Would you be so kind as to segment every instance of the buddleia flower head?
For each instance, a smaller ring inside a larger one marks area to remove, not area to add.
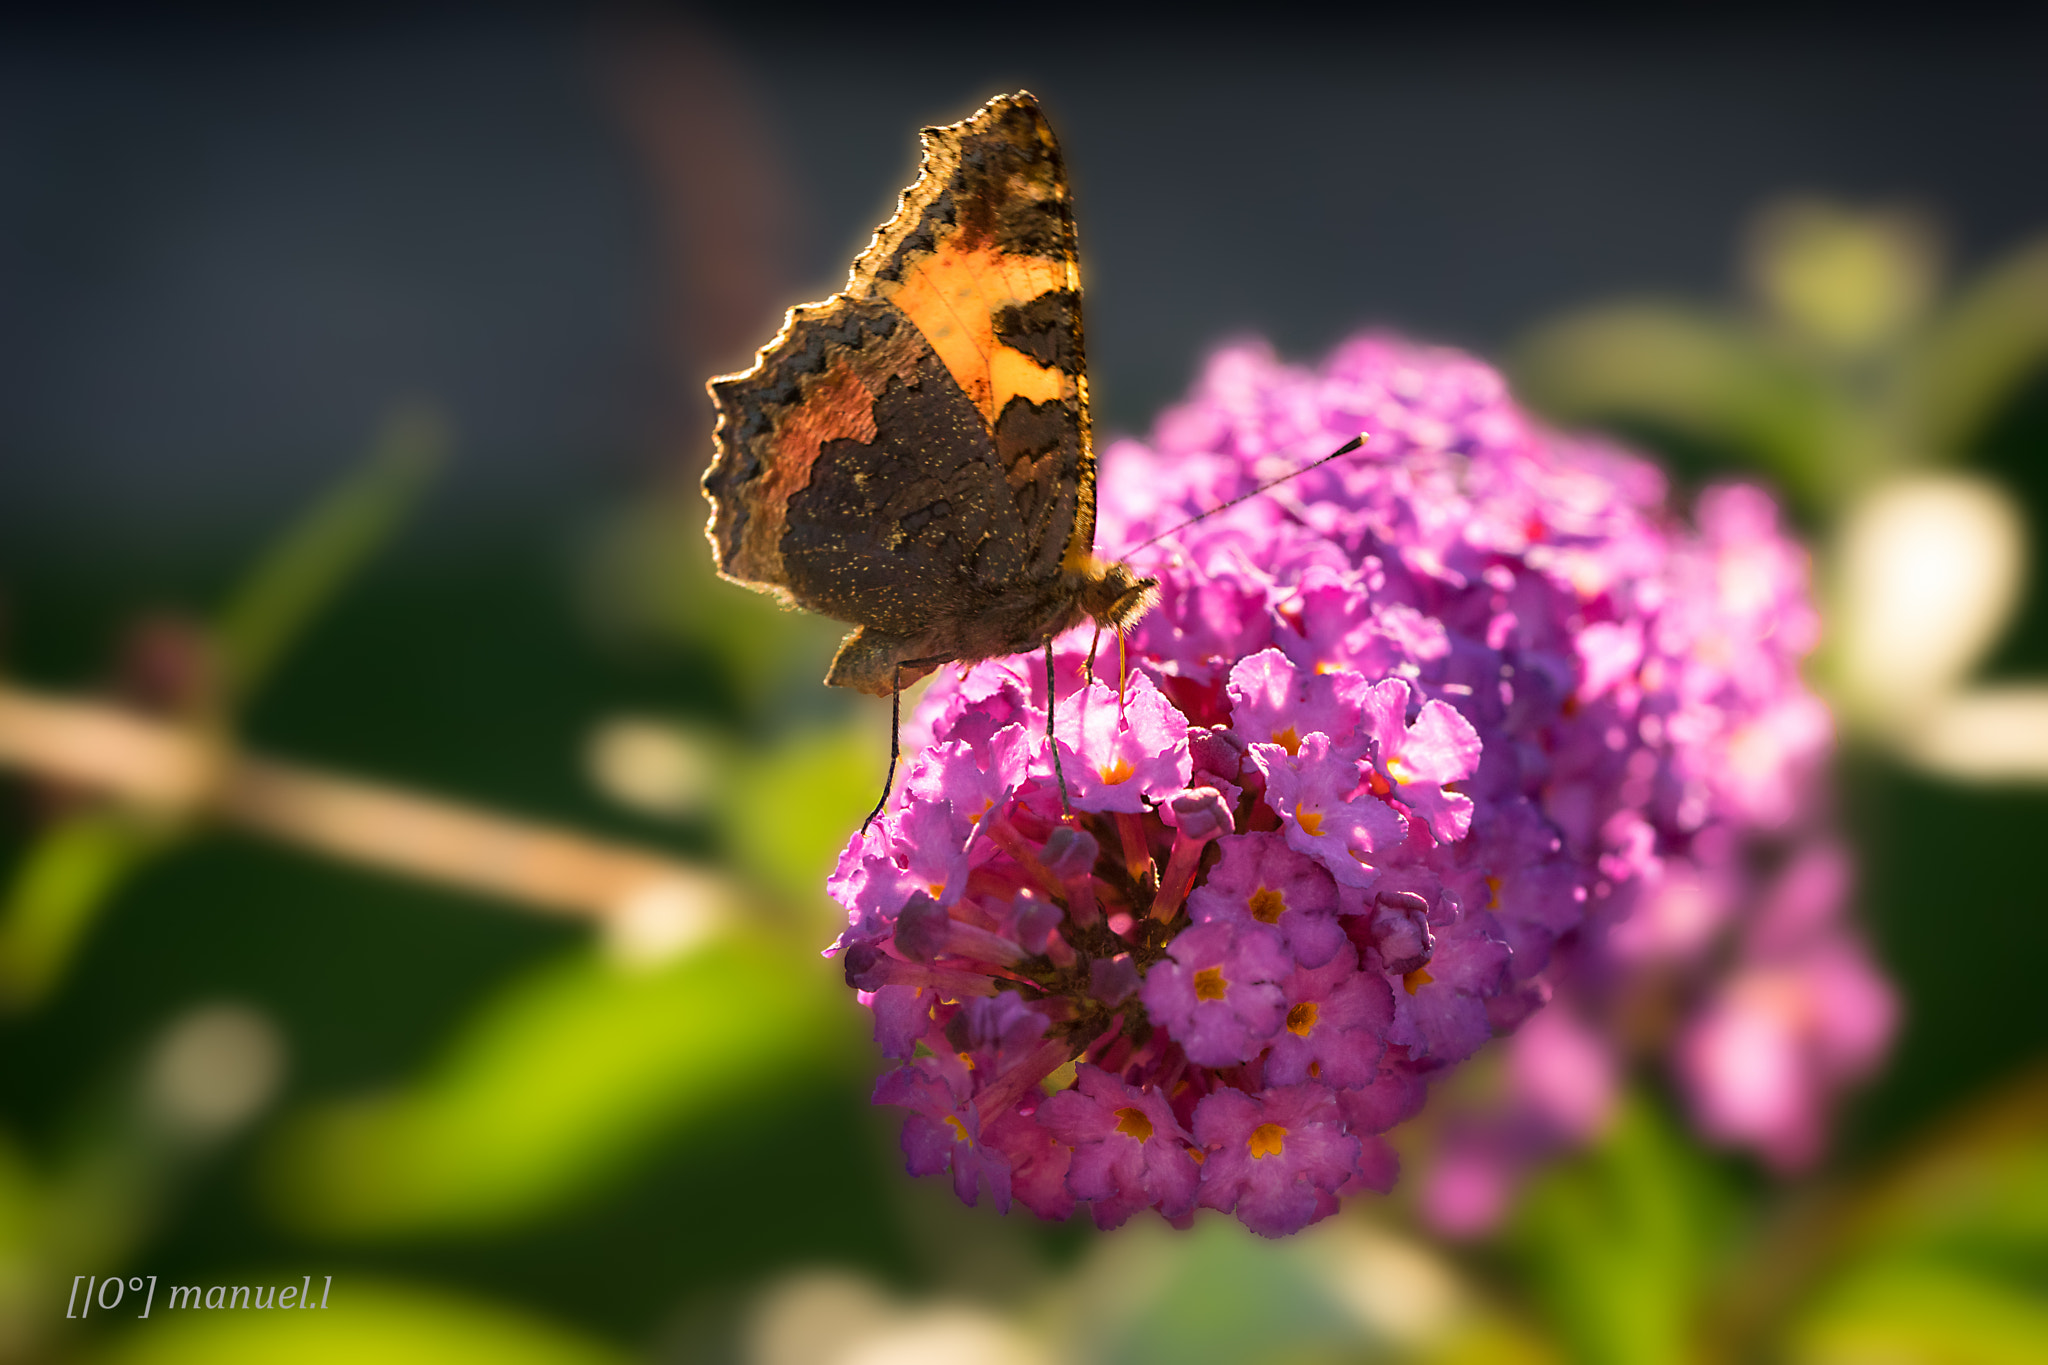
[[[834,946],[891,1062],[875,1099],[908,1109],[903,1148],[913,1173],[949,1172],[960,1197],[1062,1218],[1084,1204],[1104,1227],[1151,1208],[1176,1224],[1215,1208],[1269,1237],[1294,1232],[1397,1176],[1384,1132],[1418,1112],[1431,1086],[1545,1009],[1583,942],[1603,937],[1686,876],[1706,876],[1732,836],[1792,821],[1827,752],[1828,717],[1796,672],[1815,635],[1802,558],[1755,489],[1708,493],[1697,530],[1674,515],[1656,469],[1609,446],[1546,433],[1517,409],[1496,372],[1462,355],[1370,336],[1345,344],[1319,370],[1288,368],[1254,345],[1217,354],[1189,401],[1163,415],[1150,441],[1116,443],[1103,456],[1097,543],[1115,554],[1368,432],[1366,449],[1190,525],[1132,556],[1162,597],[1123,643],[1128,674],[1081,629],[1055,643],[1053,735],[1072,813],[1065,813],[1046,735],[1046,677],[1038,660],[1013,656],[941,673],[904,727],[914,753],[889,808],[849,844],[829,885],[849,921]],[[1710,1015],[1686,1055],[1704,1078],[1720,1054]],[[1723,1105],[1728,1132],[1750,1121]]]

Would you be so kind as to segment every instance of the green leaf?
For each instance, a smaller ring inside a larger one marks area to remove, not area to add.
[[[1893,1192],[1883,1207],[1870,1211],[1857,1241],[1890,1255],[1907,1249],[1964,1256],[2030,1256],[2039,1259],[2048,1269],[2048,1136],[2026,1146],[1961,1153],[1921,1172],[1911,1188]]]
[[[1818,1362],[1883,1359],[1939,1365],[1991,1365],[2048,1359],[2048,1069],[2036,1068],[1955,1119],[1843,1204],[1838,1216],[1840,1256],[1824,1286],[1799,1311],[1788,1335],[1795,1360]]]
[[[0,1262],[22,1263],[30,1260],[39,1231],[44,1195],[39,1176],[10,1133],[0,1129]]]
[[[2048,1278],[2048,1066],[2035,1066],[1955,1117],[1838,1201],[1831,1228],[1838,1264],[1934,1257],[1982,1265],[2030,1263]]]
[[[1150,1250],[1149,1263],[1130,1267],[1142,1273],[1117,1276],[1119,1282],[1157,1286],[1151,1294],[1132,1302],[1129,1319],[1111,1328],[1106,1356],[1124,1365],[1197,1365],[1318,1359],[1382,1359],[1385,1352],[1364,1350],[1370,1343],[1318,1279],[1302,1264],[1303,1256],[1292,1244],[1279,1245],[1259,1239],[1234,1222],[1220,1217],[1199,1218],[1193,1229],[1169,1238],[1148,1227],[1144,1246],[1126,1249],[1125,1263],[1135,1262],[1134,1251]]]
[[[842,710],[852,699],[821,686],[845,625],[814,614],[780,607],[773,598],[718,578],[704,533],[708,505],[694,487],[671,498],[642,500],[605,530],[587,563],[586,602],[601,626],[624,637],[686,645],[717,676],[733,708],[764,730],[787,722],[787,717]]]
[[[1641,303],[1602,307],[1572,315],[1538,329],[1518,347],[1511,370],[1518,395],[1558,421],[1570,423],[1643,423],[1753,461],[1812,504],[1830,497],[1868,455],[1855,421],[1819,376],[1778,354],[1752,329],[1677,305]]]
[[[1895,1262],[1867,1267],[1838,1283],[1795,1327],[1788,1342],[1790,1359],[1810,1365],[1840,1365],[1876,1361],[1899,1365],[2035,1365],[2048,1358],[2048,1295],[2040,1284],[2017,1284],[1938,1263]]]
[[[824,885],[840,854],[879,795],[887,766],[887,734],[872,725],[809,730],[793,735],[772,750],[731,766],[727,795],[717,810],[721,834],[740,869],[797,907],[827,911]],[[886,703],[882,703],[879,719],[886,723]],[[913,704],[906,698],[905,714]]]
[[[1900,1332],[1922,1344],[1884,1360],[2001,1360],[2006,1355],[1942,1354],[1937,1326],[1943,1312],[1978,1298],[1987,1310],[1982,1322],[1959,1327],[1964,1339],[1995,1343],[2027,1328],[2031,1318],[2006,1311],[2015,1295],[2041,1309],[2048,1292],[2048,1067],[2035,1067],[1949,1120],[1874,1171],[1852,1182],[1811,1190],[1805,1200],[1785,1206],[1720,1284],[1709,1319],[1726,1358],[1749,1359],[1771,1341],[1806,1343],[1819,1359],[1855,1359],[1856,1345],[1896,1318]]]
[[[2048,238],[2025,246],[1980,276],[1935,323],[1912,354],[1904,377],[1908,414],[1928,456],[1960,457],[2029,378],[2048,364]]]
[[[1690,1356],[1697,1295],[1727,1227],[1730,1202],[1710,1166],[1673,1131],[1665,1119],[1639,1097],[1624,1105],[1607,1137],[1592,1152],[1554,1168],[1531,1185],[1516,1212],[1509,1238],[1528,1285],[1574,1361],[1643,1365],[1686,1361]]]
[[[244,580],[218,615],[213,635],[227,710],[250,697],[317,615],[398,526],[446,455],[448,436],[442,420],[427,410],[400,410],[390,418],[364,462],[316,504],[275,543]]]
[[[101,905],[172,836],[168,829],[116,810],[89,810],[61,817],[31,841],[14,870],[0,914],[0,1005],[13,1010],[30,1009],[43,1001],[61,979]]]
[[[128,1323],[114,1344],[87,1357],[98,1365],[359,1365],[444,1365],[448,1362],[487,1361],[495,1365],[624,1365],[630,1357],[615,1348],[537,1316],[505,1306],[413,1285],[336,1274],[324,1309],[170,1309],[170,1284],[160,1282],[149,1319]],[[234,1277],[234,1284],[301,1287],[303,1272],[282,1272]],[[323,1290],[323,1274],[312,1280],[316,1303]],[[132,1317],[126,1302],[114,1313]]]
[[[1459,1324],[1409,1358],[1410,1365],[1560,1365],[1563,1359],[1547,1340],[1541,1339],[1525,1326],[1503,1315],[1480,1313],[1468,1322]]]
[[[1746,273],[1754,289],[1780,322],[1808,345],[1851,362],[1887,349],[1921,316],[1938,283],[1938,253],[1931,225],[1916,211],[1896,209],[1855,209],[1808,196],[1794,196],[1771,203],[1759,214],[1751,234]]]
[[[268,1157],[265,1183],[281,1215],[304,1230],[341,1238],[500,1227],[545,1214],[614,1176],[665,1136],[693,1125],[750,1125],[786,1093],[835,1069],[858,1037],[837,971],[809,944],[734,934],[654,968],[620,966],[593,954],[554,965],[512,987],[483,1010],[428,1077],[394,1094],[316,1106],[285,1126]]]

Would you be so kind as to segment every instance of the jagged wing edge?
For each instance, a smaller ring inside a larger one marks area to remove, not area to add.
[[[748,369],[712,377],[705,385],[716,409],[713,458],[700,483],[711,510],[705,529],[719,577],[773,597],[787,610],[797,605],[785,585],[740,577],[726,571],[717,530],[725,508],[713,488],[713,479],[728,462],[742,454],[728,445],[728,431],[734,416],[720,401],[719,385],[738,385],[759,375],[788,340],[799,319],[815,320],[850,303],[872,298],[874,278],[899,254],[933,202],[949,186],[958,163],[958,149],[964,140],[992,120],[1001,108],[1011,105],[1038,105],[1028,90],[992,98],[971,116],[952,124],[920,129],[921,155],[918,177],[900,193],[895,213],[874,232],[868,245],[854,258],[845,289],[814,303],[798,304],[786,310],[777,334],[757,351]],[[1083,447],[1085,515],[1091,543],[1093,516],[1093,456],[1087,440],[1085,374],[1082,379],[1084,425]]]

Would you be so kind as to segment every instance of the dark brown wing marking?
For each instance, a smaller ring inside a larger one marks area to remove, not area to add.
[[[899,633],[915,632],[940,616],[983,609],[996,586],[1017,580],[1031,548],[1016,515],[1016,500],[996,461],[996,445],[977,411],[928,349],[913,374],[891,376],[872,404],[875,435],[867,442],[844,438],[826,443],[807,486],[791,497],[781,555],[792,591],[805,608]]]

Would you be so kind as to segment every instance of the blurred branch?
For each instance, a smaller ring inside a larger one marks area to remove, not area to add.
[[[16,706],[12,731],[22,765],[50,776],[79,771],[78,785],[119,795],[128,808],[93,807],[60,813],[24,851],[0,905],[0,1004],[24,1009],[40,1001],[59,981],[99,910],[130,876],[178,839],[180,817],[214,782],[213,747],[118,711],[66,716],[61,724]],[[423,410],[402,410],[389,419],[364,463],[331,490],[261,558],[210,629],[201,632],[174,624],[137,636],[127,694],[206,729],[224,731],[322,609],[397,526],[446,452],[447,436],[439,420]]]
[[[2039,783],[2048,779],[2048,687],[2037,684],[1959,690],[1943,699],[1912,735],[1902,737],[1902,747],[1928,771],[1979,783]]]
[[[392,787],[250,757],[227,766],[221,777],[215,809],[226,822],[335,857],[551,911],[610,920],[631,914],[653,898],[708,905],[730,900],[723,879],[658,855]]]
[[[203,741],[181,728],[109,705],[59,699],[0,685],[0,763],[112,797],[166,819],[195,805],[215,782],[221,744]]]
[[[238,753],[229,743],[102,704],[56,698],[0,685],[0,763],[113,798],[158,821],[203,816],[337,858],[544,910],[612,922],[665,915],[710,915],[735,899],[722,877],[659,855],[402,789]]]

